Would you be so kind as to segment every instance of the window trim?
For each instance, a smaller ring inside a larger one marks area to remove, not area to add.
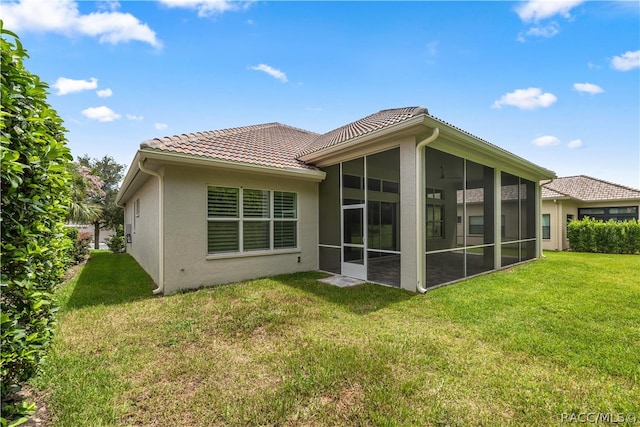
[[[207,240],[206,249],[206,259],[219,259],[258,256],[300,252],[299,221],[299,193],[295,191],[290,191],[274,189],[265,189],[249,187],[211,184],[205,184],[206,210],[205,216],[207,228],[205,234]],[[234,222],[238,224],[238,250],[219,252],[209,252],[208,241],[208,224],[213,222]],[[237,190],[238,198],[237,202],[238,208],[238,212],[237,217],[209,217],[209,192],[211,188],[224,188]],[[244,249],[244,223],[269,222],[268,232],[269,248],[251,249]],[[245,217],[244,212],[244,195],[245,191],[262,191],[268,193],[269,204],[268,209],[269,217],[255,217],[249,216]],[[295,223],[295,247],[275,248],[275,242],[274,223],[283,221]],[[295,217],[291,218],[278,218],[275,214],[276,209],[274,205],[275,201],[274,192],[294,194],[294,201]]]

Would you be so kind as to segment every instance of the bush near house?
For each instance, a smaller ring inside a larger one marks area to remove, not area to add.
[[[122,225],[118,225],[115,230],[114,234],[107,238],[105,242],[110,250],[115,253],[121,253],[125,251],[125,245],[124,230]]]
[[[637,220],[623,221],[618,221],[610,220],[606,222],[586,217],[581,220],[576,220],[569,223],[567,232],[571,250],[579,252],[589,252],[623,254],[636,254],[640,253],[640,224]]]

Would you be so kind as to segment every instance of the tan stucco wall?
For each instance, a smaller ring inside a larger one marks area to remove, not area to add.
[[[198,167],[165,166],[164,203],[165,220],[164,245],[165,249],[164,264],[164,293],[168,294],[183,289],[226,283],[273,275],[318,269],[318,239],[317,235],[318,195],[318,184],[314,182],[249,173]],[[296,192],[298,200],[298,249],[287,253],[252,256],[241,255],[222,257],[207,257],[207,185],[213,185]]]
[[[130,224],[131,230],[131,243],[126,245],[126,251],[134,257],[145,271],[149,274],[155,283],[159,284],[159,190],[159,183],[157,177],[149,177],[146,181],[132,196],[128,201],[125,207],[125,212],[124,216],[125,226]],[[138,198],[140,201],[140,214],[137,218],[135,215],[135,203]]]

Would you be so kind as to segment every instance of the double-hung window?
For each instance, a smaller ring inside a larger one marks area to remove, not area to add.
[[[208,254],[252,252],[292,248],[297,248],[297,200],[296,193],[253,189],[243,189],[228,187],[209,186],[207,196]]]

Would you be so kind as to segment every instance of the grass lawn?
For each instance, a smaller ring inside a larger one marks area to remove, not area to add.
[[[370,284],[344,289],[317,282],[320,273],[295,274],[234,284],[166,297],[153,297],[151,280],[128,255],[94,251],[91,261],[59,293],[62,307],[57,335],[45,371],[33,385],[44,394],[56,426],[154,425],[169,426],[252,425],[539,425],[560,424],[564,414],[603,413],[617,421],[620,414],[640,419],[640,256],[566,253],[547,253],[547,258],[431,291],[422,295]]]

